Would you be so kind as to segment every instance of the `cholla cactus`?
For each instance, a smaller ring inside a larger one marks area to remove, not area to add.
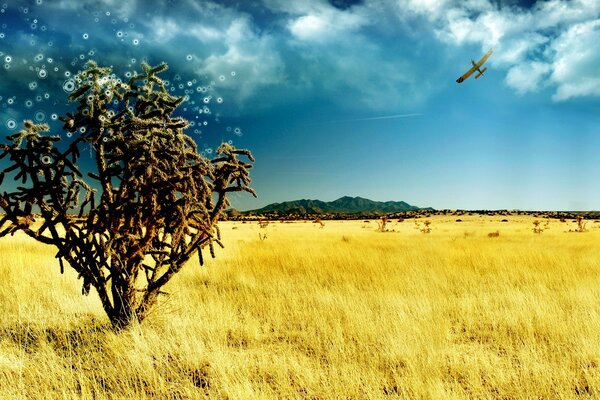
[[[185,99],[170,95],[158,74],[167,68],[166,63],[155,67],[143,65],[143,72],[124,83],[111,74],[111,70],[90,62],[76,78],[77,86],[68,99],[79,102],[77,111],[62,118],[64,128],[74,139],[63,151],[55,145],[61,138],[42,134],[49,127],[25,121],[25,130],[7,137],[11,144],[2,144],[0,159],[9,155],[10,165],[0,173],[0,183],[7,173],[24,184],[14,191],[0,194],[0,206],[6,214],[0,222],[0,237],[20,230],[39,241],[58,247],[57,259],[63,272],[65,260],[83,279],[83,293],[87,295],[92,287],[97,291],[107,315],[116,328],[125,328],[134,321],[142,321],[156,302],[163,286],[196,254],[203,265],[202,249],[208,247],[214,257],[214,244],[222,246],[217,223],[223,211],[228,206],[227,193],[237,191],[255,192],[249,187],[249,163],[240,160],[240,155],[254,161],[248,150],[239,150],[226,143],[218,147],[216,159],[209,160],[201,156],[193,139],[184,133],[189,124],[187,120],[171,115]],[[92,186],[85,182],[77,166],[80,147],[85,144],[91,145],[95,154],[95,171],[87,174],[97,183]],[[44,222],[36,226],[31,217],[38,208]]]

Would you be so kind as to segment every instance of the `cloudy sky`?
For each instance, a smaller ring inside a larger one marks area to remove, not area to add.
[[[22,118],[50,122],[54,133],[61,133],[55,117],[75,107],[65,102],[73,76],[89,58],[110,66],[122,77],[138,69],[142,60],[154,64],[165,61],[171,66],[166,77],[173,92],[190,97],[181,113],[195,123],[189,130],[209,158],[220,141],[231,140],[238,146],[251,149],[258,160],[252,175],[259,199],[236,194],[232,204],[239,209],[256,208],[270,203],[303,198],[333,200],[344,195],[361,196],[377,200],[403,200],[422,207],[476,209],[600,210],[600,160],[595,154],[600,145],[600,1],[592,0],[503,1],[499,0],[222,0],[0,0],[0,120],[4,134],[19,129]],[[454,82],[491,47],[493,51],[483,78]]]

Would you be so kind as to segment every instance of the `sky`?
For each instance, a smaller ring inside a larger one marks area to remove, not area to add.
[[[258,208],[270,203],[306,198],[328,201],[347,195],[381,201],[402,200],[416,206],[453,209],[600,210],[600,160],[595,153],[600,146],[600,0],[503,1],[499,0],[222,0],[0,0],[0,138],[21,129],[24,118],[49,123],[53,134],[66,135],[56,117],[77,107],[66,100],[75,75],[89,59],[110,67],[124,79],[140,69],[141,62],[170,64],[165,77],[172,93],[188,97],[179,112],[194,124],[187,130],[208,158],[223,140],[251,150],[257,159],[251,175],[258,199],[242,193],[232,194],[232,205],[241,210]],[[492,47],[484,76],[458,84],[456,80]]]

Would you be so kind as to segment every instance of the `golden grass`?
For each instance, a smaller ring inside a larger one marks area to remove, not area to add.
[[[272,223],[264,230],[255,223],[226,222],[221,224],[226,247],[202,269],[194,259],[166,289],[170,293],[143,324],[120,334],[113,333],[95,295],[80,296],[80,283],[69,269],[62,277],[52,249],[20,235],[0,241],[0,398],[227,398],[234,399],[311,398],[519,399],[590,398],[600,397],[600,230],[590,220],[588,233],[565,233],[577,224],[552,221],[542,234],[533,234],[533,218],[510,216],[507,224],[501,217],[439,217],[431,218],[432,233],[420,233],[411,220],[388,222],[387,228],[395,232],[379,233],[376,222],[325,222],[324,229],[313,223]],[[267,240],[260,240],[258,233],[267,231]],[[499,237],[487,237],[498,230]]]

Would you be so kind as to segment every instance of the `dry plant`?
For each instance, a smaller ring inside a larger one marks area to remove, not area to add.
[[[586,223],[583,216],[578,215],[576,218],[577,227],[576,232],[582,232],[586,231],[586,227],[585,229]]]
[[[415,218],[414,222],[415,226],[415,229],[418,229],[420,232],[425,233],[430,233],[431,231],[431,226],[430,228],[431,222],[432,221],[428,220],[423,221],[423,227]]]
[[[386,229],[387,221],[388,223],[388,218],[385,214],[384,217],[383,215],[378,223],[378,231],[380,232],[384,232],[389,231]]]
[[[63,272],[65,260],[83,279],[82,294],[89,294],[92,287],[97,291],[105,312],[117,330],[143,320],[156,302],[161,290],[192,256],[197,255],[203,265],[202,250],[207,245],[214,258],[214,243],[222,246],[217,223],[228,204],[227,193],[239,191],[254,193],[249,186],[249,164],[239,159],[239,155],[254,161],[248,150],[238,150],[226,142],[218,148],[216,159],[209,160],[199,154],[194,140],[183,132],[190,124],[185,118],[171,116],[185,99],[172,96],[158,74],[168,69],[166,63],[153,67],[143,64],[143,72],[134,76],[125,84],[110,71],[90,61],[75,78],[77,86],[68,99],[79,103],[76,112],[61,118],[68,137],[75,136],[69,145],[59,147],[60,137],[44,135],[49,126],[25,121],[23,130],[7,137],[9,144],[2,144],[0,158],[8,156],[10,165],[0,173],[0,180],[12,172],[22,185],[0,195],[0,206],[6,214],[0,222],[0,237],[20,231],[39,241],[57,247],[56,257]],[[96,182],[96,189],[86,182],[76,165],[83,145],[93,148],[95,170],[87,175]],[[39,211],[44,221],[38,226],[33,224],[33,211]]]
[[[545,229],[541,226],[540,225],[541,222],[539,220],[535,220],[533,221],[534,229],[533,227],[533,232],[537,234],[541,234],[544,230]]]
[[[497,230],[498,231],[488,233],[488,237],[492,238],[493,237],[498,237],[500,236],[500,232]]]
[[[320,218],[315,218],[317,219],[313,220],[313,223],[318,224],[319,224],[320,228],[324,228],[325,224]]]

